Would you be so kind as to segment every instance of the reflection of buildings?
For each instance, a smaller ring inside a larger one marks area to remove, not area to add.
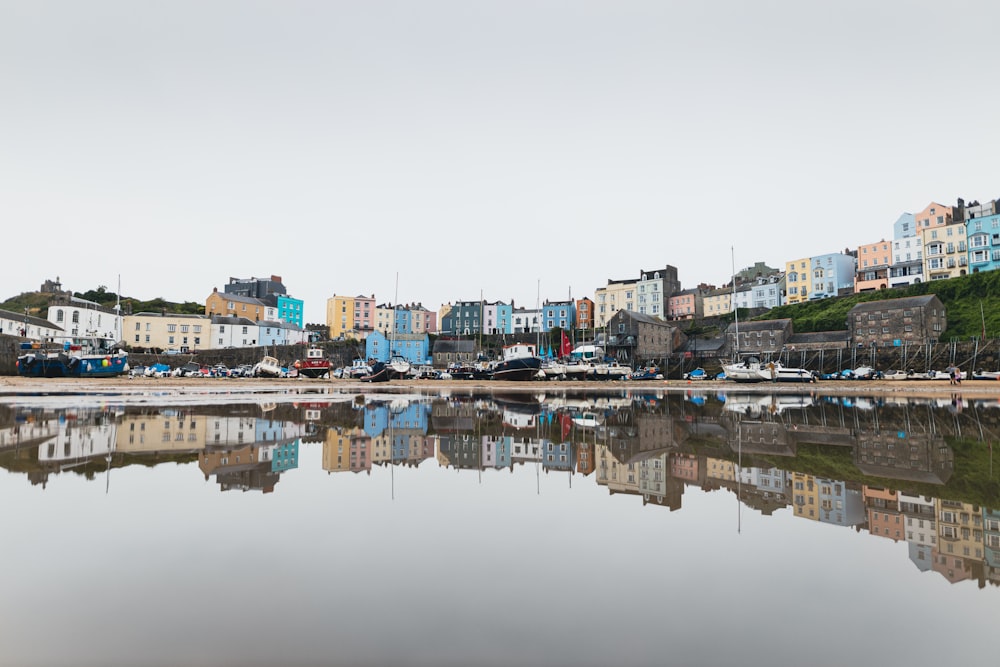
[[[909,546],[910,559],[922,572],[931,569],[932,563],[932,554],[936,551],[937,543],[936,518],[935,502],[933,498],[899,492],[899,509],[904,518],[905,538]]]
[[[242,445],[237,447],[215,448],[202,451],[199,455],[199,466],[207,481],[211,475],[215,475],[222,491],[239,490],[244,491],[259,490],[266,494],[272,492],[279,478],[279,473],[273,470],[269,456],[262,454],[262,449],[269,450],[271,446]]]
[[[898,541],[904,538],[904,518],[899,506],[898,492],[892,489],[865,485],[862,490],[867,516],[869,532],[873,535],[887,538]]]

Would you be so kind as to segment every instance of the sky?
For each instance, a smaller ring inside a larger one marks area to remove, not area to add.
[[[925,205],[1000,198],[999,53],[989,31],[1000,22],[1000,3],[884,0],[879,2],[589,0],[324,1],[0,1],[0,213],[9,243],[1,265],[4,300],[57,278],[72,292],[104,287],[141,300],[201,301],[231,278],[281,276],[290,296],[305,300],[305,321],[323,322],[328,297],[373,294],[380,303],[421,303],[430,310],[456,300],[514,301],[517,307],[590,295],[609,280],[638,278],[640,271],[676,266],[683,288],[727,282],[733,270],[761,261],[783,270],[784,262],[891,238],[894,220]]]

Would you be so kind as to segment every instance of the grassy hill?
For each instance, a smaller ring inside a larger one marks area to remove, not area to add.
[[[189,314],[202,314],[206,311],[204,304],[195,302],[173,303],[158,297],[150,300],[140,300],[121,296],[122,313],[155,312],[163,312]],[[22,314],[26,307],[32,316],[44,317],[50,302],[54,298],[53,294],[38,292],[26,292],[0,303],[0,309]],[[77,292],[73,295],[112,309],[118,301],[118,295],[102,286],[84,293]]]
[[[935,294],[945,306],[947,311],[948,328],[941,336],[941,341],[956,340],[965,340],[982,335],[984,330],[987,338],[1000,338],[1000,271],[978,273],[952,279],[919,283],[905,288],[889,289],[778,307],[754,319],[761,320],[788,318],[793,319],[794,331],[798,333],[843,330],[846,326],[848,312],[858,303],[886,299]]]

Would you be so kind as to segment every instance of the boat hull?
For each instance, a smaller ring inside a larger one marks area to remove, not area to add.
[[[524,357],[509,359],[499,362],[494,368],[491,375],[491,379],[498,381],[530,381],[537,378],[541,365],[541,359],[537,357]]]

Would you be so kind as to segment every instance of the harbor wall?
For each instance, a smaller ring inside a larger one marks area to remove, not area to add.
[[[881,371],[896,370],[943,370],[952,363],[970,374],[976,370],[1000,371],[1000,339],[973,340],[903,348],[854,349],[848,348],[784,351],[780,360],[787,366],[801,367],[821,373],[830,373],[861,366],[871,366]],[[255,364],[265,355],[275,356],[285,366],[305,357],[306,345],[288,345],[263,348],[236,348],[203,350],[193,354],[157,354],[129,353],[130,366],[164,363],[176,367],[193,360],[205,367],[221,363],[231,368],[244,364]],[[696,353],[690,356],[681,353],[656,363],[665,363],[667,377],[679,377],[685,372],[699,366],[714,374],[729,358],[709,353]],[[321,344],[334,367],[351,366],[352,360],[364,354],[363,348],[355,341],[331,341]],[[0,338],[0,375],[14,375],[22,338],[3,334]]]

